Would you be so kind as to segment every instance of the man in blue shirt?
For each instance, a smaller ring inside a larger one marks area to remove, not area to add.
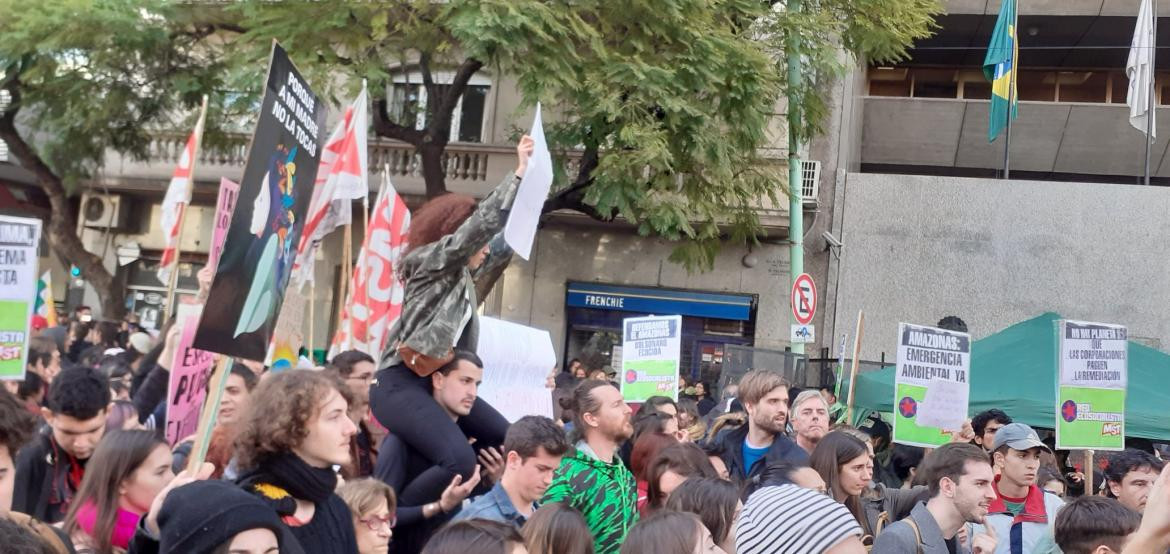
[[[741,484],[762,471],[768,463],[782,461],[807,465],[808,454],[784,434],[788,417],[788,382],[778,371],[759,369],[749,372],[742,377],[738,385],[741,400],[747,412],[747,424],[723,436],[723,459],[733,482]]]
[[[565,432],[549,418],[538,416],[526,416],[511,425],[504,440],[503,449],[506,453],[505,468],[502,476],[489,492],[475,499],[455,519],[484,519],[508,523],[520,529],[537,507],[537,501],[543,497],[552,480],[554,472],[560,465],[563,456],[570,448]]]

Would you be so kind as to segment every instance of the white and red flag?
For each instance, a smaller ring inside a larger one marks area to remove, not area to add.
[[[330,357],[342,351],[357,349],[378,358],[385,344],[389,329],[401,315],[404,292],[404,287],[397,275],[398,264],[402,253],[406,246],[405,238],[410,222],[410,213],[402,199],[389,182],[388,176],[384,176],[385,182],[376,202],[353,276],[337,331],[331,345]]]
[[[203,132],[208,98],[204,97],[201,112],[195,127],[189,136],[167,189],[162,206],[161,227],[166,243],[157,274],[158,279],[164,284],[169,284],[172,271],[177,264],[179,252],[179,239],[186,208],[190,203],[193,184],[193,172]]]
[[[346,109],[344,116],[327,140],[323,150],[304,227],[297,248],[297,254],[292,273],[292,283],[300,287],[313,278],[313,246],[338,227],[352,223],[352,200],[367,198],[368,194],[368,166],[367,135],[368,131],[367,104],[367,92],[364,83],[362,90],[351,106]]]

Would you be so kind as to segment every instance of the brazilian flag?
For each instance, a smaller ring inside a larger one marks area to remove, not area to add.
[[[1015,28],[1016,18],[1016,0],[1003,0],[983,65],[984,76],[992,83],[992,91],[988,132],[989,141],[993,142],[1007,122],[1010,96],[1011,118],[1018,117],[1018,96],[1012,85],[1012,76],[1016,69],[1018,56],[1017,32]]]

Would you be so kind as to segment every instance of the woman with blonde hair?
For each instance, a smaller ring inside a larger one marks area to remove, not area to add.
[[[385,554],[388,550],[396,520],[395,514],[397,507],[396,497],[391,487],[376,479],[367,478],[346,482],[336,492],[351,510],[359,554]]]

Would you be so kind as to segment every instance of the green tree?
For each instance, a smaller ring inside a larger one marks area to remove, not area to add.
[[[775,162],[760,155],[777,102],[787,91],[782,75],[783,39],[792,31],[800,34],[809,78],[800,89],[805,124],[794,131],[805,139],[817,131],[827,114],[821,92],[847,67],[858,60],[898,58],[915,39],[929,35],[939,0],[808,0],[802,13],[786,14],[781,4],[747,0],[553,0],[455,0],[443,3],[424,0],[392,0],[378,3],[245,3],[229,8],[224,20],[239,21],[244,42],[263,47],[271,37],[282,41],[315,83],[335,82],[338,70],[349,77],[349,93],[358,79],[369,79],[372,91],[382,90],[397,71],[418,70],[428,95],[424,129],[392,117],[385,98],[375,93],[373,127],[377,135],[410,143],[417,149],[429,197],[446,192],[441,160],[447,146],[453,111],[470,78],[484,67],[515,76],[527,102],[544,101],[548,138],[559,155],[557,179],[544,211],[574,210],[606,222],[619,216],[634,224],[640,233],[679,241],[672,259],[693,268],[710,268],[721,243],[753,241],[762,230],[756,208],[786,190]],[[434,74],[439,68],[455,73],[449,85],[436,84]]]
[[[52,206],[45,233],[52,251],[69,264],[76,265],[101,298],[104,317],[120,317],[124,310],[124,292],[99,256],[87,251],[79,238],[69,196],[101,167],[108,150],[144,159],[151,129],[172,128],[175,110],[185,114],[198,105],[202,92],[215,87],[208,57],[196,57],[198,43],[215,29],[183,25],[163,3],[140,0],[26,2],[22,0],[0,0],[0,88],[9,93],[11,102],[0,116],[0,139],[6,142],[15,161],[32,174]]]

